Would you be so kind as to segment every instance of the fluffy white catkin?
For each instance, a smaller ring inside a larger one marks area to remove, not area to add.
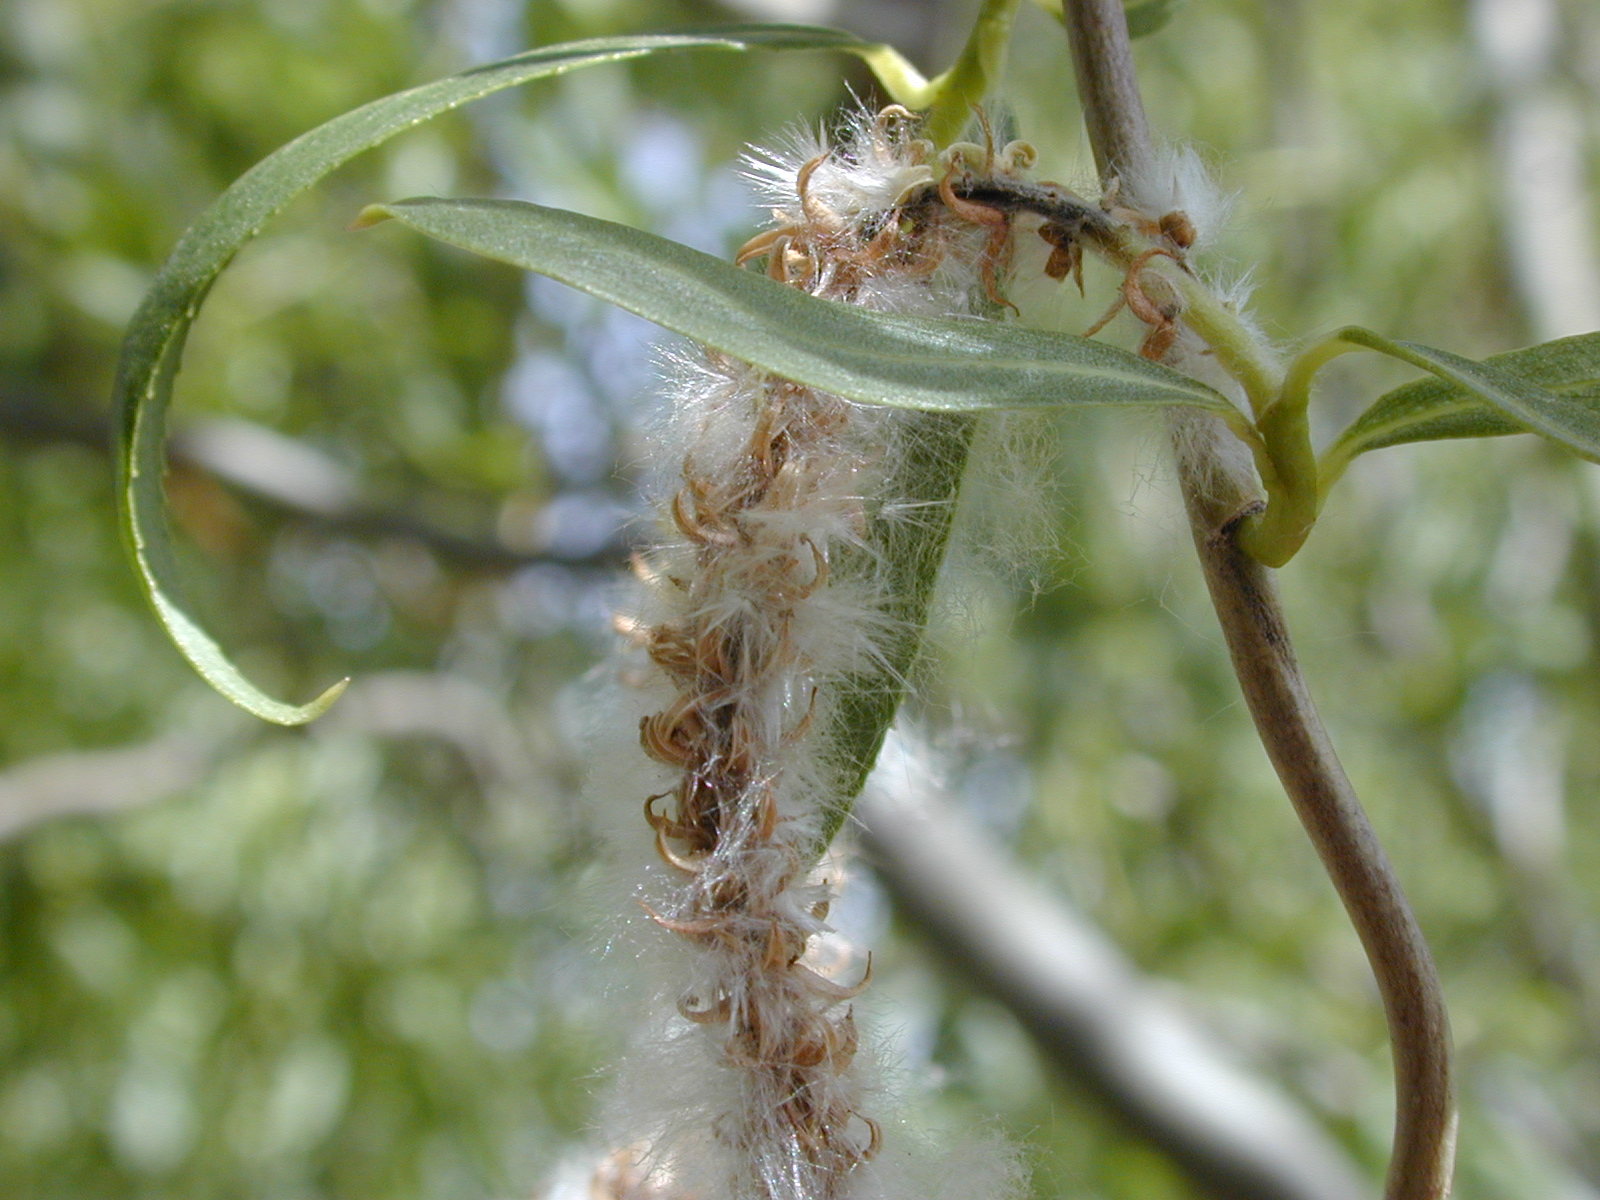
[[[624,623],[642,667],[633,673],[643,755],[654,765],[643,810],[656,852],[637,893],[646,928],[679,951],[642,950],[663,1003],[642,1024],[616,1085],[608,1157],[587,1185],[592,1200],[869,1200],[874,1197],[951,1195],[925,1155],[870,1111],[865,1064],[851,1001],[871,971],[858,969],[849,983],[833,978],[808,951],[827,926],[830,890],[813,866],[820,830],[841,789],[821,736],[831,723],[835,685],[882,662],[884,641],[894,635],[868,530],[898,508],[886,489],[912,420],[894,411],[853,405],[703,349],[674,362],[672,423],[651,442],[661,457],[660,540],[637,566],[642,585],[636,613]],[[998,155],[969,148],[937,157],[906,112],[854,115],[835,139],[796,137],[783,149],[747,160],[771,207],[775,227],[748,244],[740,260],[764,259],[772,277],[820,297],[884,311],[969,315],[993,293],[1010,231],[966,205],[944,203],[937,185],[955,176],[1011,177],[1032,157],[1018,146]],[[1009,1159],[975,1150],[944,1178],[966,1200],[982,1200],[1010,1187]],[[628,805],[627,795],[605,795],[605,805]]]

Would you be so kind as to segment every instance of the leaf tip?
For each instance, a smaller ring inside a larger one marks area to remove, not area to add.
[[[249,694],[242,694],[237,691],[228,691],[223,694],[259,718],[281,726],[294,727],[308,724],[325,714],[344,692],[352,681],[347,677],[336,682],[311,701],[303,705],[296,706],[273,700],[252,690]]]
[[[328,710],[344,693],[352,681],[352,677],[346,677],[334,683],[308,704],[299,707],[295,712],[298,719],[284,724],[306,724],[325,714]]]
[[[393,218],[393,213],[388,205],[378,204],[372,204],[364,207],[348,227],[349,231],[354,232],[363,230]]]

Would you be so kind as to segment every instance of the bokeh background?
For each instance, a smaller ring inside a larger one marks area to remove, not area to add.
[[[573,292],[385,230],[345,232],[363,203],[415,194],[508,194],[580,208],[726,254],[761,220],[733,164],[740,147],[873,92],[859,66],[827,55],[677,57],[585,72],[478,103],[358,159],[275,221],[217,285],[187,353],[174,418],[172,505],[195,602],[254,676],[297,700],[347,673],[357,682],[328,718],[305,731],[278,731],[235,713],[192,676],[138,599],[113,526],[108,393],[121,328],[178,233],[232,178],[289,138],[367,99],[538,43],[752,17],[823,21],[894,41],[932,72],[960,45],[969,5],[904,0],[249,0],[5,0],[0,28],[0,1191],[18,1199],[249,1197],[253,1200],[506,1200],[534,1195],[581,1143],[619,1037],[600,1002],[595,818],[577,799],[584,766],[573,685],[610,647],[609,609],[645,507],[635,488],[658,334]],[[1283,1091],[1375,1181],[1388,1151],[1390,1075],[1381,1013],[1358,947],[1253,738],[1204,599],[1157,421],[1088,414],[1028,426],[1033,466],[993,487],[1035,527],[1005,572],[972,555],[953,570],[917,712],[957,802],[1037,880],[1108,935],[1236,1061]],[[1440,957],[1463,1064],[1462,1200],[1600,1197],[1600,470],[1526,437],[1387,450],[1357,464],[1283,582],[1302,655],[1333,732]],[[1264,328],[1287,342],[1352,321],[1475,356],[1600,326],[1595,202],[1600,10],[1582,0],[1188,0],[1137,50],[1153,119],[1166,136],[1198,145],[1236,206],[1205,262],[1222,275],[1251,277]],[[1173,1200],[1205,1193],[1036,1050],[1009,1013],[939,964],[866,871],[852,870],[854,933],[876,947],[875,1015],[918,1119],[1005,1128],[1022,1146],[1037,1197]],[[1087,187],[1090,176],[1059,26],[1024,11],[1007,96],[1047,175]],[[1342,359],[1317,404],[1325,437],[1404,372]]]

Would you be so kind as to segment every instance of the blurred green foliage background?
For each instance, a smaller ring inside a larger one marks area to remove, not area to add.
[[[317,727],[288,733],[240,718],[192,677],[138,600],[113,527],[108,394],[121,327],[180,230],[234,177],[284,141],[366,99],[537,43],[756,16],[822,20],[897,41],[928,70],[941,69],[964,34],[965,6],[887,0],[753,0],[737,11],[694,0],[10,0],[0,11],[0,951],[0,1191],[18,1199],[484,1200],[531,1196],[583,1134],[616,1031],[603,1018],[592,820],[575,802],[583,770],[569,685],[601,657],[631,519],[654,332],[579,296],[396,233],[344,231],[363,203],[414,194],[512,194],[580,208],[726,253],[760,221],[731,164],[740,147],[872,89],[858,66],[825,56],[700,56],[585,72],[455,113],[355,162],[273,224],[222,279],[187,351],[175,420],[173,511],[200,608],[255,676],[297,700],[349,672],[352,693]],[[1528,437],[1385,451],[1356,465],[1302,556],[1282,573],[1302,654],[1336,739],[1438,952],[1463,1060],[1463,1200],[1600,1196],[1600,738],[1600,473]],[[1293,1094],[1378,1178],[1387,1151],[1390,1079],[1381,1013],[1358,947],[1253,738],[1203,596],[1157,424],[1093,415],[1032,426],[1044,546],[1014,576],[956,568],[919,707],[994,834],[1194,1006],[1220,1041]],[[1527,0],[1520,25],[1489,0],[1189,0],[1138,55],[1155,124],[1201,148],[1238,202],[1208,264],[1252,279],[1264,327],[1286,341],[1352,321],[1475,356],[1599,325],[1594,245],[1541,215],[1554,202],[1593,231],[1600,9]],[[1164,1200],[1196,1194],[1181,1175],[1040,1062],[1010,1016],[943,973],[867,889],[879,936],[879,1012],[921,1113],[960,1124],[998,1120],[1025,1146],[1037,1196]],[[1022,15],[1007,96],[1048,177],[1089,184],[1060,29],[1033,10]],[[1343,361],[1317,404],[1328,435],[1402,373]],[[1519,156],[1532,110],[1573,169],[1537,177]],[[1556,31],[1533,55],[1507,46],[1540,19]]]

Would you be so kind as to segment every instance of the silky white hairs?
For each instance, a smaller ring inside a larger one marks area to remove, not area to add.
[[[812,954],[812,941],[827,930],[831,883],[815,855],[843,785],[825,740],[842,682],[885,664],[887,639],[898,636],[870,529],[885,521],[924,522],[928,514],[888,493],[917,416],[861,406],[778,379],[720,354],[699,350],[677,353],[668,363],[671,412],[650,438],[658,524],[654,546],[638,561],[638,591],[621,626],[630,647],[612,670],[616,695],[596,742],[589,798],[616,831],[614,857],[627,863],[633,900],[612,944],[632,966],[631,1047],[617,1068],[601,1130],[606,1150],[585,1184],[596,1200],[872,1200],[934,1196],[989,1200],[1008,1194],[1016,1171],[1006,1151],[971,1147],[940,1169],[907,1130],[875,1113],[879,1089],[850,1004],[870,972],[866,954],[837,965]],[[882,311],[968,316],[995,265],[993,232],[929,199],[941,168],[908,112],[852,112],[834,137],[792,133],[777,151],[752,153],[745,162],[771,209],[774,227],[751,242],[741,259],[765,259],[769,275],[816,296]]]
[[[1156,151],[1145,168],[1130,175],[1123,183],[1122,190],[1126,196],[1156,216],[1175,211],[1184,213],[1195,233],[1195,246],[1203,247],[1212,241],[1227,222],[1236,198],[1220,188],[1197,151],[1188,145],[1165,145]]]
[[[605,701],[589,794],[612,828],[632,900],[612,942],[636,973],[627,1025],[632,1035],[599,1130],[605,1149],[561,1185],[597,1200],[990,1200],[1014,1195],[1018,1175],[1013,1153],[986,1139],[942,1139],[937,1153],[881,1111],[885,1106],[851,1003],[871,974],[865,954],[837,965],[814,952],[827,926],[832,887],[817,854],[846,785],[825,737],[840,711],[841,684],[888,663],[890,639],[901,637],[872,530],[888,521],[926,521],[926,510],[893,493],[896,468],[918,435],[916,415],[852,404],[705,350],[689,350],[668,361],[671,413],[649,439],[658,523],[655,544],[637,561],[638,591],[620,626],[630,647],[612,668],[616,697]],[[967,316],[995,310],[1011,225],[935,186],[959,170],[984,173],[986,186],[1026,170],[1031,150],[970,147],[936,157],[908,112],[851,113],[833,137],[794,132],[776,150],[751,152],[745,166],[770,208],[773,226],[746,245],[739,261],[764,261],[770,277],[824,299],[887,312]],[[1210,234],[1226,209],[1193,152],[1174,152],[1126,190],[1160,216],[1182,210],[1201,239]],[[1033,428],[1014,441],[1036,455],[1042,440]]]

